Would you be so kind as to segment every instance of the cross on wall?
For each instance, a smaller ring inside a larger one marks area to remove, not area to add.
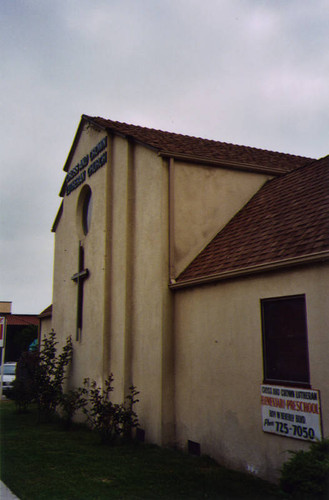
[[[79,244],[78,265],[78,272],[74,274],[71,278],[77,285],[77,308],[76,331],[76,341],[80,340],[83,318],[83,287],[84,281],[88,278],[89,274],[89,270],[84,268],[84,249],[80,240]]]

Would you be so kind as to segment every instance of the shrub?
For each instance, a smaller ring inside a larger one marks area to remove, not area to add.
[[[139,401],[136,397],[139,393],[133,385],[129,387],[129,392],[123,404],[116,404],[111,401],[110,395],[113,390],[113,377],[112,373],[105,381],[103,390],[97,386],[96,382],[85,379],[83,388],[73,389],[64,394],[63,389],[66,368],[72,360],[73,352],[72,340],[68,337],[60,355],[57,355],[57,346],[56,335],[54,330],[44,338],[39,352],[26,352],[20,359],[12,397],[15,401],[20,411],[26,410],[29,403],[35,401],[38,407],[38,419],[49,420],[56,412],[57,408],[61,407],[61,416],[67,428],[71,425],[74,415],[79,409],[83,409],[90,427],[99,433],[103,443],[113,443],[118,440],[132,440],[132,429],[138,427],[138,417],[135,411],[135,404]]]
[[[43,416],[48,420],[54,414],[63,394],[63,384],[65,377],[65,369],[72,359],[73,349],[71,337],[67,338],[66,343],[63,348],[61,354],[57,357],[57,348],[56,333],[53,331],[46,336],[42,342],[35,374],[36,396],[38,407],[39,419]]]
[[[19,412],[26,412],[30,403],[34,400],[36,393],[35,376],[38,359],[38,353],[34,352],[23,352],[17,364],[16,373],[16,377],[13,383],[13,388],[9,396],[10,398],[14,400]]]
[[[303,451],[291,452],[292,456],[282,467],[281,472],[280,485],[283,491],[294,497],[300,498],[328,498],[329,486],[329,439],[313,443],[308,451]]]
[[[122,404],[113,403],[110,399],[110,394],[113,390],[112,384],[113,382],[113,373],[104,381],[104,389],[99,388],[94,380],[90,383],[89,379],[85,379],[85,387],[89,387],[89,408],[84,410],[91,428],[97,432],[100,436],[102,443],[112,444],[120,439],[131,439],[131,429],[138,426],[138,417],[134,410],[134,406],[138,401],[136,397],[138,393],[135,387],[131,385],[129,395],[125,398],[126,402]]]
[[[86,396],[88,392],[84,386],[83,388],[78,388],[73,390],[69,390],[67,393],[63,393],[60,399],[59,404],[62,410],[62,414],[61,415],[63,419],[66,428],[70,427],[72,423],[74,414],[80,409],[84,408],[88,402]]]
[[[132,429],[138,427],[139,423],[137,414],[134,410],[134,406],[139,400],[135,398],[139,393],[134,385],[129,387],[129,394],[125,397],[126,402],[123,406],[121,420],[122,430],[121,428],[122,437],[128,441],[132,439]]]
[[[42,415],[48,420],[55,412],[58,405],[63,395],[63,385],[65,377],[65,369],[72,360],[73,348],[71,338],[67,338],[66,343],[63,348],[61,354],[57,356],[57,348],[56,333],[53,331],[45,336],[39,352],[27,352],[23,353],[17,365],[16,376],[10,396],[15,402],[20,412],[27,410],[28,406],[32,401],[36,401],[38,406],[39,421]]]

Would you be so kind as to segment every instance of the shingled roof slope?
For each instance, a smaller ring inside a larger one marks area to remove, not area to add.
[[[38,317],[37,315],[16,314],[6,313],[2,315],[6,317],[7,325],[10,326],[25,326],[23,325],[30,326],[36,326],[39,324]]]
[[[313,161],[314,159],[282,153],[269,151],[251,147],[237,145],[174,133],[123,123],[99,117],[91,117],[83,114],[82,119],[93,123],[114,133],[130,137],[139,142],[155,149],[161,154],[169,156],[175,156],[179,155],[197,158],[205,162],[225,162],[249,166],[250,168],[263,167],[264,170],[270,170],[272,174],[282,174],[293,170],[296,168]]]
[[[52,304],[50,305],[46,308],[39,314],[39,318],[44,318],[53,316],[52,315]]]
[[[176,280],[178,284],[203,278],[209,278],[222,275],[231,271],[251,268],[270,263],[281,262],[296,258],[318,254],[329,250],[329,156],[292,172],[267,182],[254,196],[230,221],[180,275]]]

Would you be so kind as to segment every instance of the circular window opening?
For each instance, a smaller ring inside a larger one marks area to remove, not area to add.
[[[83,233],[83,235],[87,235],[90,229],[92,214],[92,193],[90,188],[87,184],[81,190],[78,202],[77,213],[77,222],[78,230],[79,234]]]

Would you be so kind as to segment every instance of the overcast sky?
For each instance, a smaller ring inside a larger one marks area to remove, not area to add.
[[[58,195],[64,178],[63,167],[82,114],[96,115],[120,121],[224,141],[319,158],[329,153],[329,17],[328,0],[157,0],[0,0],[0,59],[1,63],[0,98],[1,193],[0,198],[0,301],[12,300],[14,313],[39,313],[52,302],[53,236],[50,230],[60,203]]]

